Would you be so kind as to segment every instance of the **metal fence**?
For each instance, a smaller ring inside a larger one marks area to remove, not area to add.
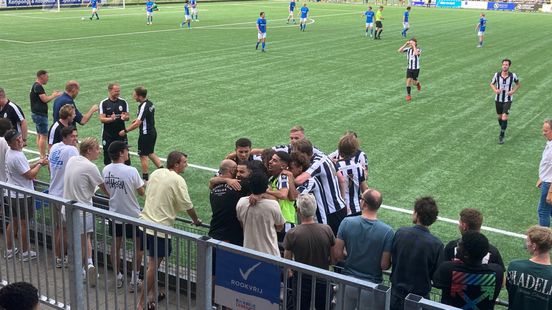
[[[213,301],[213,252],[222,250],[276,266],[280,271],[280,276],[275,280],[281,283],[279,309],[300,309],[301,301],[309,300],[314,304],[320,293],[325,294],[324,309],[330,309],[336,304],[341,308],[345,305],[344,288],[352,290],[358,304],[361,296],[369,296],[369,305],[375,309],[389,309],[390,287],[368,282],[229,244],[178,229],[149,223],[100,208],[57,198],[38,191],[32,191],[0,182],[0,190],[14,196],[20,195],[21,199],[4,199],[2,206],[2,263],[0,267],[0,280],[2,285],[19,281],[30,282],[38,288],[42,302],[59,309],[136,309],[140,299],[142,290],[148,291],[147,283],[151,283],[151,295],[158,309],[211,309]],[[115,226],[109,226],[109,221],[121,222],[123,226],[121,262],[122,278],[118,278],[113,265],[111,251]],[[140,247],[147,248],[145,238],[138,240],[135,232],[147,230],[153,237],[153,253],[144,256],[142,265],[136,262]],[[168,243],[172,244],[173,253],[150,274],[145,271],[150,259],[163,254],[161,244],[168,248]],[[67,236],[59,233],[60,245],[56,245],[56,234],[55,227],[61,207],[65,209]],[[94,267],[88,268],[87,242],[81,243],[81,231],[89,232],[92,247],[91,256]],[[133,270],[142,270],[143,286],[139,286],[132,279]],[[302,296],[306,283],[310,283],[310,294]],[[131,235],[128,239],[124,232],[127,226]],[[62,261],[66,250],[68,261]],[[31,256],[29,251],[34,251],[37,256]],[[91,222],[82,221],[91,216]],[[293,275],[292,280],[287,279],[288,274]],[[102,204],[101,196],[96,202]],[[23,248],[26,254],[22,256]]]

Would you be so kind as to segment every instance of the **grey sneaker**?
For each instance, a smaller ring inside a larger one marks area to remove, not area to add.
[[[116,280],[116,287],[119,288],[123,287],[123,276],[122,274],[118,274]]]
[[[87,266],[86,273],[86,277],[90,286],[92,287],[96,286],[98,275],[96,271],[96,267],[94,265],[90,264]]]
[[[37,253],[33,251],[29,250],[30,251],[22,252],[21,256],[21,260],[24,262],[26,262],[37,258]]]
[[[138,291],[142,284],[142,280],[138,278],[136,281],[136,282],[131,281],[129,284],[129,293],[135,293],[133,292]]]
[[[15,248],[11,250],[6,250],[6,252],[4,254],[4,258],[9,259],[13,258],[19,251],[19,249],[17,248]]]
[[[504,144],[504,136],[499,136],[498,144],[499,143],[500,144]]]

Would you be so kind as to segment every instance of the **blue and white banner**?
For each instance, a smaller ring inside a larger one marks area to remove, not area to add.
[[[417,7],[415,6],[422,7],[426,6],[426,3],[423,1],[413,1],[412,0],[411,5]]]
[[[514,11],[516,7],[516,3],[506,2],[488,2],[487,5],[487,10],[497,10],[510,11]]]
[[[436,5],[436,7],[447,8],[460,8],[462,4],[463,3],[459,0],[437,0]]]
[[[216,303],[233,309],[246,310],[278,310],[280,299],[280,269],[275,265],[267,263],[229,252],[217,248],[216,253],[216,266],[215,299]]]
[[[53,6],[57,4],[57,0],[6,0],[6,6],[9,7],[21,7],[38,6],[49,5]],[[78,5],[82,4],[82,0],[60,0],[60,5]]]

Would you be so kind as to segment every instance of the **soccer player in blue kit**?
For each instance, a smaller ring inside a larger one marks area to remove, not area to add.
[[[146,3],[146,9],[147,21],[147,25],[151,25],[153,22],[153,12],[154,2],[150,0],[148,0]]]
[[[362,14],[362,16],[366,16],[366,34],[367,38],[369,33],[371,38],[373,35],[373,22],[375,13],[373,11],[371,6],[369,6],[367,11]]]
[[[258,40],[256,44],[256,49],[258,49],[260,43],[262,42],[262,52],[265,52],[266,36],[266,23],[265,14],[264,12],[260,12],[260,16],[257,20],[256,24],[258,32]]]
[[[184,27],[184,24],[187,24],[188,28],[191,29],[191,22],[190,11],[190,7],[188,1],[189,0],[186,0],[185,3],[184,7],[185,19],[181,24],[181,27]]]
[[[308,16],[309,8],[308,8],[306,3],[305,2],[302,8],[301,6],[300,12],[301,10],[300,23],[300,30],[305,31],[306,29],[307,20]]]
[[[406,38],[407,34],[407,32],[409,29],[409,15],[411,8],[412,7],[408,6],[403,14],[403,29],[401,33],[403,38]]]
[[[480,48],[483,46],[484,35],[486,28],[486,23],[487,21],[484,13],[481,13],[479,22],[476,26],[476,31],[478,31],[479,43],[477,47]]]
[[[295,0],[291,0],[289,4],[289,15],[287,21],[288,25],[291,19],[294,24],[296,23],[296,21],[294,17],[294,12],[296,4],[296,2]]]
[[[90,1],[86,7],[91,6],[92,10],[92,14],[90,18],[88,19],[92,20],[95,15],[96,17],[96,19],[99,20],[99,17],[97,12],[98,10],[97,0],[90,0]]]

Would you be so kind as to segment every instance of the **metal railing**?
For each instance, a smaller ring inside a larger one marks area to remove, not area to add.
[[[142,290],[148,291],[148,277],[151,287],[149,299],[156,302],[157,309],[211,309],[213,301],[213,252],[221,250],[278,267],[279,277],[265,280],[281,283],[279,309],[300,309],[302,301],[310,301],[313,305],[322,293],[325,297],[323,303],[325,309],[331,309],[334,304],[345,306],[345,288],[353,290],[356,295],[355,303],[360,306],[361,296],[369,295],[369,303],[376,309],[388,309],[391,288],[243,248],[171,227],[154,224],[92,206],[54,197],[38,191],[33,191],[0,182],[0,189],[8,194],[21,194],[21,200],[5,200],[2,207],[3,252],[7,249],[8,240],[14,240],[12,256],[3,255],[0,270],[0,285],[20,281],[30,282],[38,288],[42,302],[59,309],[135,309],[139,303]],[[120,270],[123,277],[118,279],[110,253],[114,242],[110,235],[116,235],[115,226],[108,226],[109,221],[121,222],[123,226],[121,264]],[[55,220],[61,207],[65,208],[67,236],[59,234],[61,240],[59,247],[55,241]],[[137,231],[147,231],[152,237],[152,253],[144,255],[143,264],[136,263],[140,247],[147,248],[145,237],[138,241]],[[173,249],[172,254],[151,273],[144,272],[151,259],[163,254],[163,244],[167,249],[170,242]],[[89,232],[92,247],[91,256],[94,267],[88,268],[87,242],[81,243],[81,231]],[[29,244],[29,250],[36,251],[36,258],[26,260],[19,254],[14,254],[15,246],[27,248],[25,244]],[[143,287],[131,284],[133,271],[142,269]],[[25,237],[21,230],[7,230],[8,226],[13,227],[16,223],[27,232]],[[132,233],[128,239],[124,232],[127,226]],[[68,262],[63,262],[63,254],[67,250]],[[102,197],[95,199],[95,205],[102,204]],[[60,260],[56,261],[55,252],[59,252]],[[304,293],[309,285],[311,289],[308,295]],[[93,219],[89,222],[82,220],[88,217]],[[28,219],[26,229],[24,221]],[[289,280],[287,274],[293,275]],[[164,234],[171,239],[163,238]],[[67,241],[66,248],[63,241]]]

